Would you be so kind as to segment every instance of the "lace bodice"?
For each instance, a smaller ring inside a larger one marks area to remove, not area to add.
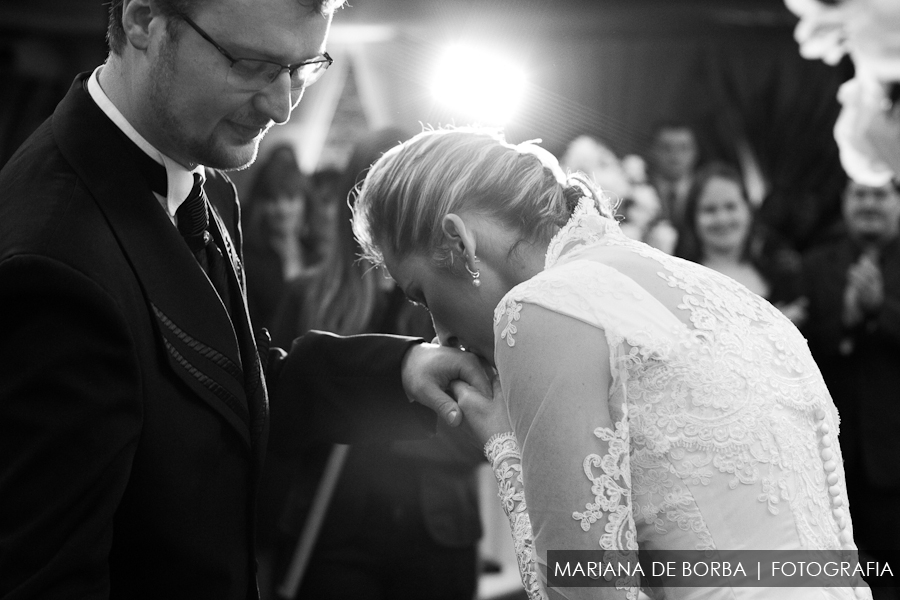
[[[534,538],[515,544],[530,555],[521,558],[533,597],[540,597],[534,563],[545,564],[547,549],[836,549],[853,547],[840,450],[837,443],[838,414],[801,334],[777,309],[736,282],[706,268],[667,255],[622,235],[616,223],[601,216],[584,200],[571,219],[549,245],[544,272],[512,289],[495,310],[495,358],[522,459],[507,452],[493,467],[507,483],[519,474],[521,505],[509,501],[518,491],[507,486],[505,497],[517,520],[513,530]],[[614,597],[637,598],[637,589],[602,590]],[[689,588],[678,588],[665,597],[691,597]],[[578,598],[583,588],[566,588],[560,592]],[[600,597],[599,588],[588,588],[590,597]]]

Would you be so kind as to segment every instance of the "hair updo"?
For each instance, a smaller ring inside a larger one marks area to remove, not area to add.
[[[514,145],[507,143],[497,130],[475,128],[454,128],[425,131],[386,152],[371,168],[357,195],[353,209],[354,231],[367,259],[376,264],[383,263],[382,249],[388,250],[399,259],[414,253],[430,254],[439,264],[448,265],[453,259],[443,240],[442,219],[446,214],[474,211],[518,232],[522,242],[546,242],[568,220],[581,197],[592,198],[603,216],[612,217],[609,205],[586,177],[577,175],[566,178],[552,154],[530,142]]]

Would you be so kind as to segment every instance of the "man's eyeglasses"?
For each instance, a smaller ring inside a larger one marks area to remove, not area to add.
[[[179,13],[178,16],[194,29],[199,35],[215,47],[231,64],[227,77],[227,82],[236,88],[247,91],[258,91],[269,85],[285,70],[289,72],[292,90],[300,90],[316,82],[332,64],[333,60],[327,52],[321,57],[291,65],[283,65],[279,63],[260,59],[238,58],[234,57],[191,19],[186,15]]]

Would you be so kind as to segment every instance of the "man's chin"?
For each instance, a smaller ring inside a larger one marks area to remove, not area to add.
[[[237,171],[245,169],[254,163],[258,155],[259,143],[263,137],[261,136],[247,143],[222,145],[213,152],[209,157],[207,161],[203,163],[205,166],[224,171]]]

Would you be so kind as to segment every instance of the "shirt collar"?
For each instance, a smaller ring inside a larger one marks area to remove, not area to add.
[[[87,83],[88,93],[99,107],[127,137],[156,162],[163,165],[166,171],[167,179],[167,193],[165,198],[158,197],[163,202],[170,219],[174,219],[177,210],[193,188],[193,173],[199,174],[202,180],[205,180],[204,166],[199,165],[191,171],[159,151],[144,138],[126,119],[101,88],[98,78],[103,65],[94,70]]]

